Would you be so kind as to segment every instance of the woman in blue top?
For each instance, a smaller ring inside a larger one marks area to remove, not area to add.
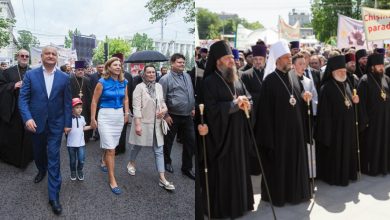
[[[118,195],[122,192],[121,191],[117,184],[114,174],[115,148],[118,144],[124,123],[128,123],[129,112],[127,90],[127,81],[124,77],[120,60],[114,56],[105,63],[105,71],[102,77],[96,85],[91,105],[91,126],[94,128],[99,127],[100,141],[101,141],[100,145],[105,151],[104,161],[108,170],[109,184],[112,192]],[[100,100],[100,108],[97,121],[95,120],[97,104]]]

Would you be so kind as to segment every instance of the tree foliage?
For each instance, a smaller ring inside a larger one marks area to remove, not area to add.
[[[23,49],[30,51],[31,46],[32,47],[36,47],[40,45],[40,43],[36,36],[33,35],[30,31],[24,30],[20,30],[18,31],[19,37],[17,38],[18,44],[17,46],[18,50]]]
[[[172,14],[177,10],[185,10],[186,17],[185,15],[184,20],[187,23],[196,21],[195,20],[195,1],[193,0],[149,0],[145,6],[150,12],[153,15],[148,20],[154,23],[155,22],[161,20],[167,17]]]
[[[323,42],[326,42],[330,40],[332,36],[337,36],[338,13],[358,20],[362,20],[361,15],[361,7],[364,6],[374,8],[374,4],[375,0],[314,0],[311,7],[313,19],[312,20],[312,25],[317,39]],[[377,0],[377,8],[382,9],[390,9],[390,1],[386,0]]]
[[[131,44],[129,40],[127,40],[119,38],[108,38],[104,41],[100,41],[98,45],[94,50],[93,60],[93,64],[104,63],[104,43],[107,41],[109,50],[108,57],[111,57],[112,54],[118,53],[122,53],[127,57],[131,52]]]
[[[136,33],[133,37],[131,41],[131,47],[136,48],[136,51],[149,50],[153,50],[154,48],[153,43],[153,39],[150,38],[146,35],[148,34],[142,33],[143,34]]]
[[[65,40],[64,45],[65,48],[71,48],[72,46],[72,40],[74,35],[79,36],[81,35],[81,32],[76,28],[74,31],[70,30],[68,30],[68,36],[65,36]]]
[[[7,46],[11,43],[12,39],[10,28],[15,24],[16,20],[12,19],[10,19],[0,18],[0,48],[6,47]]]
[[[255,22],[248,22],[245,18],[241,18],[237,15],[233,15],[226,19],[221,19],[221,15],[215,13],[203,8],[197,8],[197,21],[199,36],[200,39],[214,39],[219,38],[220,34],[235,34],[238,24],[242,24],[245,27],[252,30],[257,29],[263,28],[263,25],[257,21]]]

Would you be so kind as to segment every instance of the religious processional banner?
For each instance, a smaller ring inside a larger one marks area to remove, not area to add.
[[[292,26],[288,24],[280,17],[279,18],[279,26],[278,24],[279,30],[280,38],[286,39],[288,41],[300,40],[300,25],[298,20],[295,24],[295,25]]]
[[[383,47],[383,41],[372,41],[366,42],[366,35],[364,32],[363,21],[354,19],[340,14],[339,13],[338,18],[337,42],[337,47],[341,49],[341,48],[345,48],[354,47],[358,50],[361,49],[368,49],[370,50],[376,47]]]
[[[362,7],[362,17],[367,40],[369,41],[380,40],[389,40],[390,38],[390,10],[383,10],[364,7]]]

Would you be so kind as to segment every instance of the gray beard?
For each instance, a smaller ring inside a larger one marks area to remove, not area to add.
[[[346,80],[347,76],[346,75],[343,77],[338,76],[334,74],[333,76],[336,81],[343,82]]]
[[[219,67],[221,68],[220,70],[222,77],[225,81],[229,83],[233,83],[237,81],[238,80],[237,71],[237,70],[235,66],[232,68]]]

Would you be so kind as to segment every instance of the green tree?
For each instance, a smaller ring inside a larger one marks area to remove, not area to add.
[[[215,13],[203,8],[198,8],[197,11],[196,18],[198,27],[199,37],[201,39],[212,39],[219,38],[220,33],[219,30],[222,26],[222,22],[218,15]]]
[[[136,51],[149,50],[154,50],[153,41],[153,39],[149,38],[146,33],[139,34],[141,33],[136,33],[133,37],[131,41],[131,46],[134,48],[136,48]]]
[[[106,41],[100,41],[98,45],[94,50],[93,60],[93,64],[104,63],[104,42],[108,42],[109,51],[108,56],[109,57],[113,54],[118,53],[122,53],[127,57],[131,52],[131,45],[130,41],[119,38],[112,38],[114,39],[107,38]]]
[[[68,30],[68,36],[65,36],[65,40],[64,45],[65,48],[71,48],[72,46],[72,40],[74,35],[79,36],[81,35],[81,32],[76,28],[74,31],[70,30]]]
[[[263,28],[263,25],[257,21],[255,22],[248,22],[245,18],[241,18],[237,15],[232,16],[227,19],[221,19],[221,15],[215,13],[203,8],[197,8],[197,21],[199,36],[200,39],[212,39],[219,38],[220,34],[233,34],[236,32],[238,24],[242,24],[246,28],[253,30]]]
[[[313,17],[312,24],[314,31],[316,35],[316,38],[322,42],[328,41],[330,37],[338,35],[337,34],[338,13],[356,19],[360,19],[360,5],[357,4],[357,1],[351,0],[314,0],[314,1],[311,7]]]
[[[17,48],[20,49],[25,49],[29,51],[31,47],[36,47],[40,45],[40,43],[38,39],[29,31],[25,30],[19,30],[18,32],[19,36],[17,39],[18,43]]]
[[[377,0],[377,8],[380,9],[390,9],[390,1],[386,0]],[[364,2],[364,6],[374,8],[375,6],[375,0],[365,0]]]
[[[12,41],[10,28],[15,24],[16,20],[12,19],[8,19],[0,18],[0,48],[2,48],[8,46],[11,42]]]
[[[154,23],[155,22],[161,20],[167,17],[172,14],[177,10],[185,10],[186,17],[185,15],[184,20],[186,22],[194,22],[195,20],[195,1],[193,0],[149,0],[145,6],[150,12],[153,15],[148,20]]]
[[[330,41],[331,37],[337,35],[338,13],[358,20],[362,20],[361,15],[361,6],[369,7],[374,8],[375,0],[314,0],[311,7],[313,17],[312,24],[317,39],[323,42]],[[377,0],[377,9],[390,9],[390,1],[386,0]]]

